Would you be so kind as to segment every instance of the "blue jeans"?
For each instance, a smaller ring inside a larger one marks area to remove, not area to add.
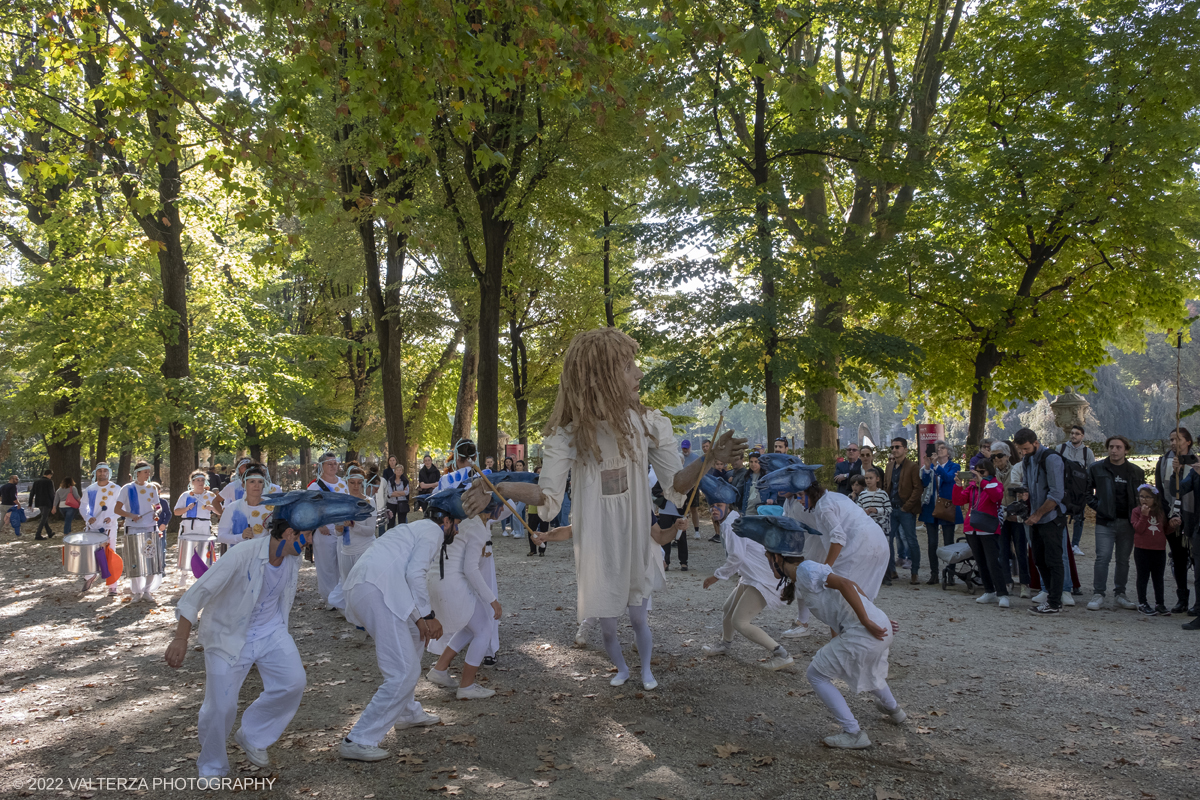
[[[1001,568],[1007,579],[1013,575],[1012,567],[1014,558],[1020,583],[1029,586],[1030,578],[1026,526],[1020,523],[1005,521],[1000,536],[1000,560]]]
[[[63,512],[64,522],[64,536],[70,534],[73,519],[76,513],[76,509],[64,506],[59,509]]]
[[[1134,532],[1130,520],[1114,520],[1106,523],[1097,522],[1095,531],[1096,541],[1096,553],[1094,565],[1094,593],[1102,596],[1106,594],[1109,565],[1115,553],[1116,559],[1114,582],[1114,595],[1124,595],[1129,572],[1129,561],[1132,553]]]
[[[1085,515],[1081,513],[1071,518],[1073,527],[1073,531],[1071,545],[1077,547],[1080,543],[1083,534],[1084,520]]]
[[[906,557],[910,559],[912,572],[916,573],[920,565],[920,551],[916,533],[916,515],[893,508],[891,514],[891,534],[889,538],[889,547],[891,551],[897,540],[901,549],[907,551]],[[895,553],[890,551],[889,569],[895,569]]]
[[[928,554],[931,570],[931,577],[938,577],[938,561],[936,551],[939,546],[938,539],[938,531],[941,530],[942,545],[954,544],[955,523],[939,520],[933,523],[926,522]]]

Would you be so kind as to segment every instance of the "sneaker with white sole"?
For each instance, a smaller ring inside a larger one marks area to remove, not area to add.
[[[444,671],[437,670],[436,667],[431,667],[428,671],[425,676],[430,682],[435,684],[444,688],[453,689],[459,688],[459,681],[451,676],[448,670]]]
[[[1077,556],[1084,556],[1085,554],[1083,550],[1077,545],[1072,546],[1072,552]]]
[[[1048,598],[1048,594],[1045,590],[1041,591],[1032,598],[1032,602],[1034,606],[1038,606],[1046,604]]]
[[[1010,601],[1008,595],[1000,597],[999,598],[997,603],[999,608],[1003,608],[1006,609],[1010,608]]]
[[[784,631],[781,635],[782,638],[802,638],[810,635],[811,632],[808,623],[799,623],[794,627]]]
[[[401,730],[416,727],[421,727],[438,725],[441,721],[440,717],[422,710],[421,715],[415,719],[397,723],[394,727],[397,730]]]
[[[592,626],[590,618],[585,620],[578,626],[574,640],[576,646],[582,648],[588,647],[587,636]]]
[[[1021,586],[1019,595],[1021,599],[1030,599],[1030,588],[1026,585],[1021,584]]]
[[[1069,591],[1064,591],[1062,594],[1062,602],[1063,606],[1075,606],[1075,602],[1072,595]]]
[[[1047,604],[1036,606],[1030,609],[1030,613],[1041,615],[1057,614],[1062,612],[1061,607],[1053,607]]]
[[[979,604],[984,604],[995,603],[997,600],[997,594],[993,592],[985,592],[984,594],[977,598],[975,602]]]
[[[374,762],[384,760],[390,755],[389,751],[376,747],[356,743],[344,737],[339,747],[339,754],[345,759],[368,762]]]
[[[824,738],[825,745],[832,748],[843,749],[865,749],[871,746],[871,742],[864,731],[860,731],[857,733],[844,732]]]
[[[250,746],[244,737],[243,729],[239,727],[234,736],[236,742],[251,763],[260,768],[268,768],[270,765],[270,760],[266,750]]]
[[[906,712],[902,708],[897,705],[894,709],[889,709],[884,706],[880,700],[876,699],[875,704],[879,711],[884,714],[888,720],[895,724],[902,724],[907,718]]]
[[[485,699],[495,695],[495,691],[481,686],[477,683],[473,683],[465,687],[459,686],[456,692],[456,699],[461,700]]]
[[[760,667],[767,670],[775,671],[785,668],[794,664],[794,660],[782,646],[778,646],[771,654],[771,658],[766,661],[759,664]]]
[[[1104,596],[1100,594],[1094,594],[1090,601],[1087,603],[1086,608],[1093,611],[1102,609],[1104,600]]]
[[[707,656],[715,656],[727,654],[731,643],[723,640],[718,640],[717,642],[702,646],[702,652]]]
[[[1148,604],[1145,603],[1138,605],[1137,609],[1140,613],[1146,616],[1153,616],[1157,615],[1156,609]]]
[[[1121,608],[1126,609],[1136,609],[1138,605],[1128,600],[1124,594],[1117,594],[1115,597],[1116,604]]]

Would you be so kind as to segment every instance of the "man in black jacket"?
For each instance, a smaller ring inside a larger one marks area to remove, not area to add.
[[[1116,560],[1113,589],[1116,603],[1120,608],[1133,609],[1137,606],[1127,598],[1125,593],[1134,534],[1130,516],[1137,503],[1137,487],[1145,482],[1144,470],[1125,459],[1131,446],[1129,440],[1122,436],[1110,436],[1106,442],[1108,458],[1093,463],[1088,470],[1088,503],[1096,512],[1096,555],[1094,565],[1094,596],[1087,605],[1088,610],[1100,610],[1106,593],[1109,564],[1116,550]]]
[[[40,521],[35,533],[35,540],[41,540],[53,537],[54,533],[49,523],[50,514],[53,506],[55,490],[52,478],[53,472],[48,467],[41,476],[32,483],[28,495],[28,506],[40,509]],[[42,535],[43,528],[46,532],[46,536]]]
[[[17,486],[19,479],[16,474],[12,474],[4,484],[0,485],[0,531],[6,523],[11,525],[15,536],[21,536],[20,523],[11,524],[9,514],[12,509],[20,506]]]
[[[1179,528],[1166,534],[1177,590],[1177,603],[1171,613],[1182,613],[1186,611],[1194,616],[1200,616],[1200,598],[1189,610],[1188,565],[1190,559],[1196,559],[1200,570],[1200,554],[1193,549],[1189,552],[1188,541],[1196,532],[1197,526],[1196,501],[1195,494],[1182,491],[1189,475],[1198,469],[1197,456],[1192,453],[1192,435],[1187,428],[1181,427],[1170,432],[1170,448],[1158,461],[1155,467],[1155,483],[1161,494],[1165,506],[1171,516],[1180,516],[1182,524]]]

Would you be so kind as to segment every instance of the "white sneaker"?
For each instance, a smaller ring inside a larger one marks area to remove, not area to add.
[[[437,670],[435,665],[429,669],[425,676],[427,680],[436,685],[446,688],[455,689],[459,688],[459,681],[451,676],[448,670],[444,671]]]
[[[441,720],[439,716],[422,711],[421,716],[409,721],[397,723],[394,727],[397,730],[401,730],[416,727],[431,726],[439,724]]]
[[[1020,592],[1019,596],[1023,599],[1030,599],[1030,588],[1026,585],[1020,585]]]
[[[784,631],[781,635],[782,638],[802,638],[808,636],[811,632],[808,624],[804,623],[799,623],[794,627]]]
[[[794,658],[785,651],[781,653],[777,649],[770,659],[758,665],[765,670],[776,671],[785,668],[794,664]]]
[[[1010,607],[1010,601],[1008,595],[999,597],[998,602],[998,607],[1006,609]]]
[[[587,636],[592,627],[592,623],[587,619],[578,626],[574,641],[576,646],[582,648],[586,648],[588,644]]]
[[[732,642],[726,642],[723,640],[719,640],[711,644],[705,645],[701,648],[703,653],[708,656],[726,655]]]
[[[845,731],[836,735],[825,737],[823,741],[828,746],[832,748],[845,749],[865,749],[871,746],[871,742],[864,731],[860,730],[856,735]]]
[[[250,746],[245,740],[242,728],[239,727],[234,736],[236,742],[242,750],[250,762],[256,766],[262,768],[268,768],[270,765],[270,760],[266,750]]]
[[[1065,590],[1062,594],[1062,606],[1075,606],[1075,602],[1070,592]]]
[[[364,628],[356,626],[356,627],[351,636],[352,640],[359,643],[365,643],[368,638],[368,633]]]
[[[1084,552],[1078,545],[1074,545],[1072,548],[1073,553],[1077,556],[1084,556],[1085,554]]]
[[[1086,609],[1095,611],[1102,608],[1104,600],[1104,596],[1099,594],[1094,594],[1090,601],[1086,604]]]
[[[1048,596],[1047,591],[1041,591],[1032,598],[1033,605],[1038,606],[1045,604]]]
[[[495,691],[484,687],[477,683],[473,683],[465,687],[461,686],[457,689],[456,696],[457,700],[485,699],[495,695]]]
[[[376,747],[356,743],[344,737],[339,747],[339,753],[344,759],[369,762],[381,761],[389,757],[389,751]]]
[[[1123,594],[1117,594],[1115,597],[1115,601],[1118,606],[1124,609],[1136,609],[1137,605],[1127,599],[1127,597]]]
[[[693,538],[696,540],[700,540],[701,538],[701,534],[697,531],[696,531]]]
[[[888,720],[895,724],[901,724],[907,719],[907,715],[901,707],[897,706],[893,709],[887,709],[877,698],[875,704],[879,711],[883,713]]]
[[[987,592],[977,598],[975,602],[979,604],[985,604],[997,602],[997,594],[993,592]]]

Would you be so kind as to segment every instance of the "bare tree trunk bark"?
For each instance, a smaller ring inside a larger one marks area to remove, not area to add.
[[[467,330],[464,339],[464,347],[455,415],[452,430],[451,446],[463,438],[471,438],[476,404],[476,386],[478,359],[478,327],[476,323]]]

